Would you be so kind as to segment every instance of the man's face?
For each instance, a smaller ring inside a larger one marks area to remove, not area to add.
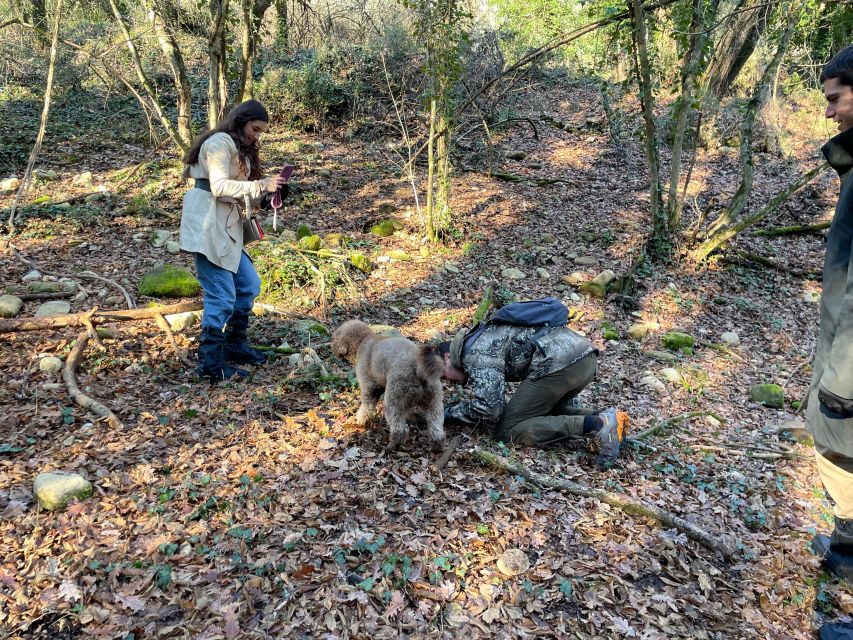
[[[823,83],[824,94],[827,101],[827,106],[825,112],[825,117],[831,119],[838,124],[838,130],[843,132],[853,126],[853,87],[847,85],[841,84],[838,78],[828,78]]]

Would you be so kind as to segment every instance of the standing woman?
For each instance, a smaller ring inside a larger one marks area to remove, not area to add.
[[[213,382],[248,376],[248,371],[226,364],[262,364],[267,356],[251,347],[247,339],[248,318],[255,298],[260,292],[260,279],[250,258],[243,249],[242,205],[247,194],[256,204],[264,193],[273,193],[287,180],[279,176],[262,178],[258,152],[258,137],[268,129],[269,117],[263,105],[254,99],[233,108],[218,126],[198,137],[185,158],[184,178],[194,178],[195,184],[184,196],[180,235],[180,249],[193,253],[203,293],[204,312],[201,327],[201,340],[198,352],[198,371],[200,376]]]

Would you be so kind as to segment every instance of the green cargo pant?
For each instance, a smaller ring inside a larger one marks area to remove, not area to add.
[[[594,378],[597,367],[597,357],[593,352],[570,366],[535,380],[524,380],[512,396],[494,433],[495,438],[505,442],[533,446],[543,446],[559,442],[568,438],[582,437],[584,416],[596,413],[592,410],[573,407],[571,402]]]

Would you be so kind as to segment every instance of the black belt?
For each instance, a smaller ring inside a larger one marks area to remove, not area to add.
[[[210,185],[210,181],[208,179],[200,178],[196,178],[194,182],[194,187],[208,192],[212,192]]]

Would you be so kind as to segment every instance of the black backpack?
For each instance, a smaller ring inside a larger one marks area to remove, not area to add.
[[[463,345],[463,354],[490,324],[503,324],[528,327],[540,327],[547,328],[564,326],[568,323],[569,312],[566,306],[558,299],[550,297],[537,300],[515,302],[506,305],[497,310],[488,320],[479,323],[466,335]],[[538,337],[538,332],[534,337]]]

